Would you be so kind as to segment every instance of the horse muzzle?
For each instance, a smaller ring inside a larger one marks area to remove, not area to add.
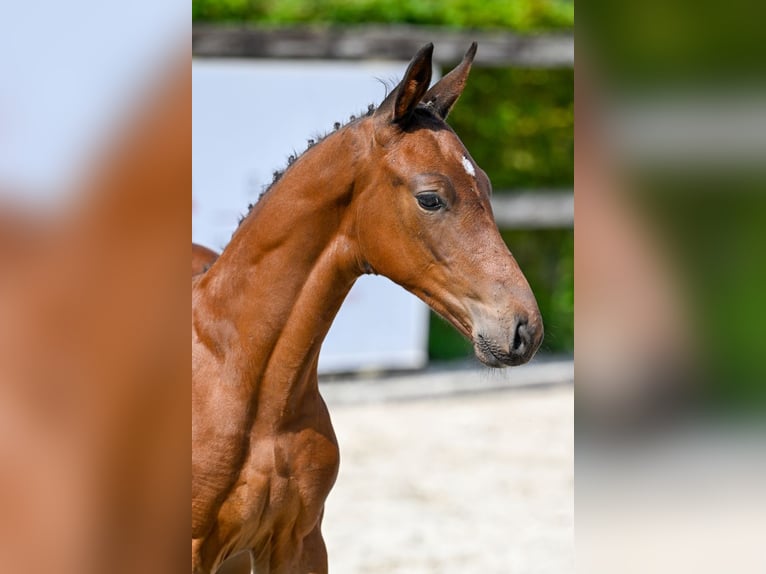
[[[531,316],[525,313],[515,314],[511,327],[507,329],[480,328],[473,338],[474,350],[478,359],[487,366],[498,368],[508,366],[516,366],[528,362],[535,354],[543,339],[543,327],[539,312]]]

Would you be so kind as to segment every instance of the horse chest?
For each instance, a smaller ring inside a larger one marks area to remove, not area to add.
[[[251,441],[251,455],[243,471],[246,477],[253,476],[268,477],[268,488],[256,489],[252,494],[259,498],[267,495],[269,502],[268,512],[280,518],[285,514],[298,513],[313,523],[321,511],[326,497],[335,481],[339,463],[338,447],[334,435],[325,428],[310,426],[266,436],[255,429]]]
[[[300,539],[308,535],[320,520],[325,500],[335,481],[339,464],[339,450],[327,416],[320,424],[317,420],[303,421],[302,425],[279,432],[268,432],[256,423],[251,433],[249,453],[236,484],[219,512],[219,523],[236,524],[243,547],[256,548],[264,543],[275,543],[274,536],[288,533],[291,539]]]

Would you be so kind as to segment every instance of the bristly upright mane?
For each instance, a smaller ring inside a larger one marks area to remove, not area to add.
[[[332,131],[328,131],[315,137],[307,140],[307,146],[302,152],[290,154],[287,159],[287,166],[280,170],[275,170],[272,174],[272,181],[264,185],[256,203],[266,194],[270,191],[273,186],[277,183],[288,169],[309,149],[322,142],[325,138],[356,121],[366,117],[372,116],[377,109],[377,105],[370,103],[365,112],[361,112],[357,115],[351,115],[346,122],[335,122]],[[254,203],[249,203],[247,213],[241,216],[238,221],[238,228],[251,213],[255,205]]]

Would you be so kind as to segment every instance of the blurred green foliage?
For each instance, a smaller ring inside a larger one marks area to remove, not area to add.
[[[699,0],[695,2],[668,2],[664,0],[645,0],[641,2],[617,2],[606,0],[597,0],[589,5],[578,25],[578,58],[590,68],[595,68],[614,85],[633,90],[659,85],[665,86],[705,83],[736,79],[751,79],[761,83],[766,66],[763,56],[763,4],[755,0],[733,0],[723,9],[720,3],[713,0]]]
[[[192,21],[239,22],[249,22],[265,24],[328,23],[352,24],[367,23],[402,23],[456,27],[508,28],[519,31],[532,31],[567,28],[572,28],[574,17],[574,0],[486,0],[479,2],[475,0],[192,0]]]
[[[574,167],[573,159],[574,143],[574,71],[570,69],[543,70],[504,68],[475,68],[459,101],[449,118],[449,122],[479,165],[487,172],[495,190],[535,187],[560,187],[569,188],[573,185]]]
[[[666,255],[673,264],[674,280],[678,281],[685,298],[693,341],[697,349],[700,372],[704,382],[707,404],[720,411],[723,407],[762,412],[766,406],[766,363],[761,356],[763,349],[763,326],[766,321],[766,268],[762,249],[766,242],[766,169],[759,167],[759,173],[749,173],[741,168],[735,176],[730,173],[679,173],[643,174],[641,181],[642,194],[639,199],[643,214],[652,221],[654,231],[662,241]]]

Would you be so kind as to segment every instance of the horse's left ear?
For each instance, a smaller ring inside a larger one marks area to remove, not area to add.
[[[426,92],[430,84],[432,72],[432,64],[433,44],[429,43],[419,50],[410,63],[402,80],[385,99],[375,112],[375,117],[383,120],[401,125],[405,125],[411,117],[414,111]]]
[[[464,57],[461,63],[439,81],[427,92],[423,98],[422,102],[431,105],[440,116],[445,119],[460,96],[465,86],[477,48],[477,43],[473,42]]]

